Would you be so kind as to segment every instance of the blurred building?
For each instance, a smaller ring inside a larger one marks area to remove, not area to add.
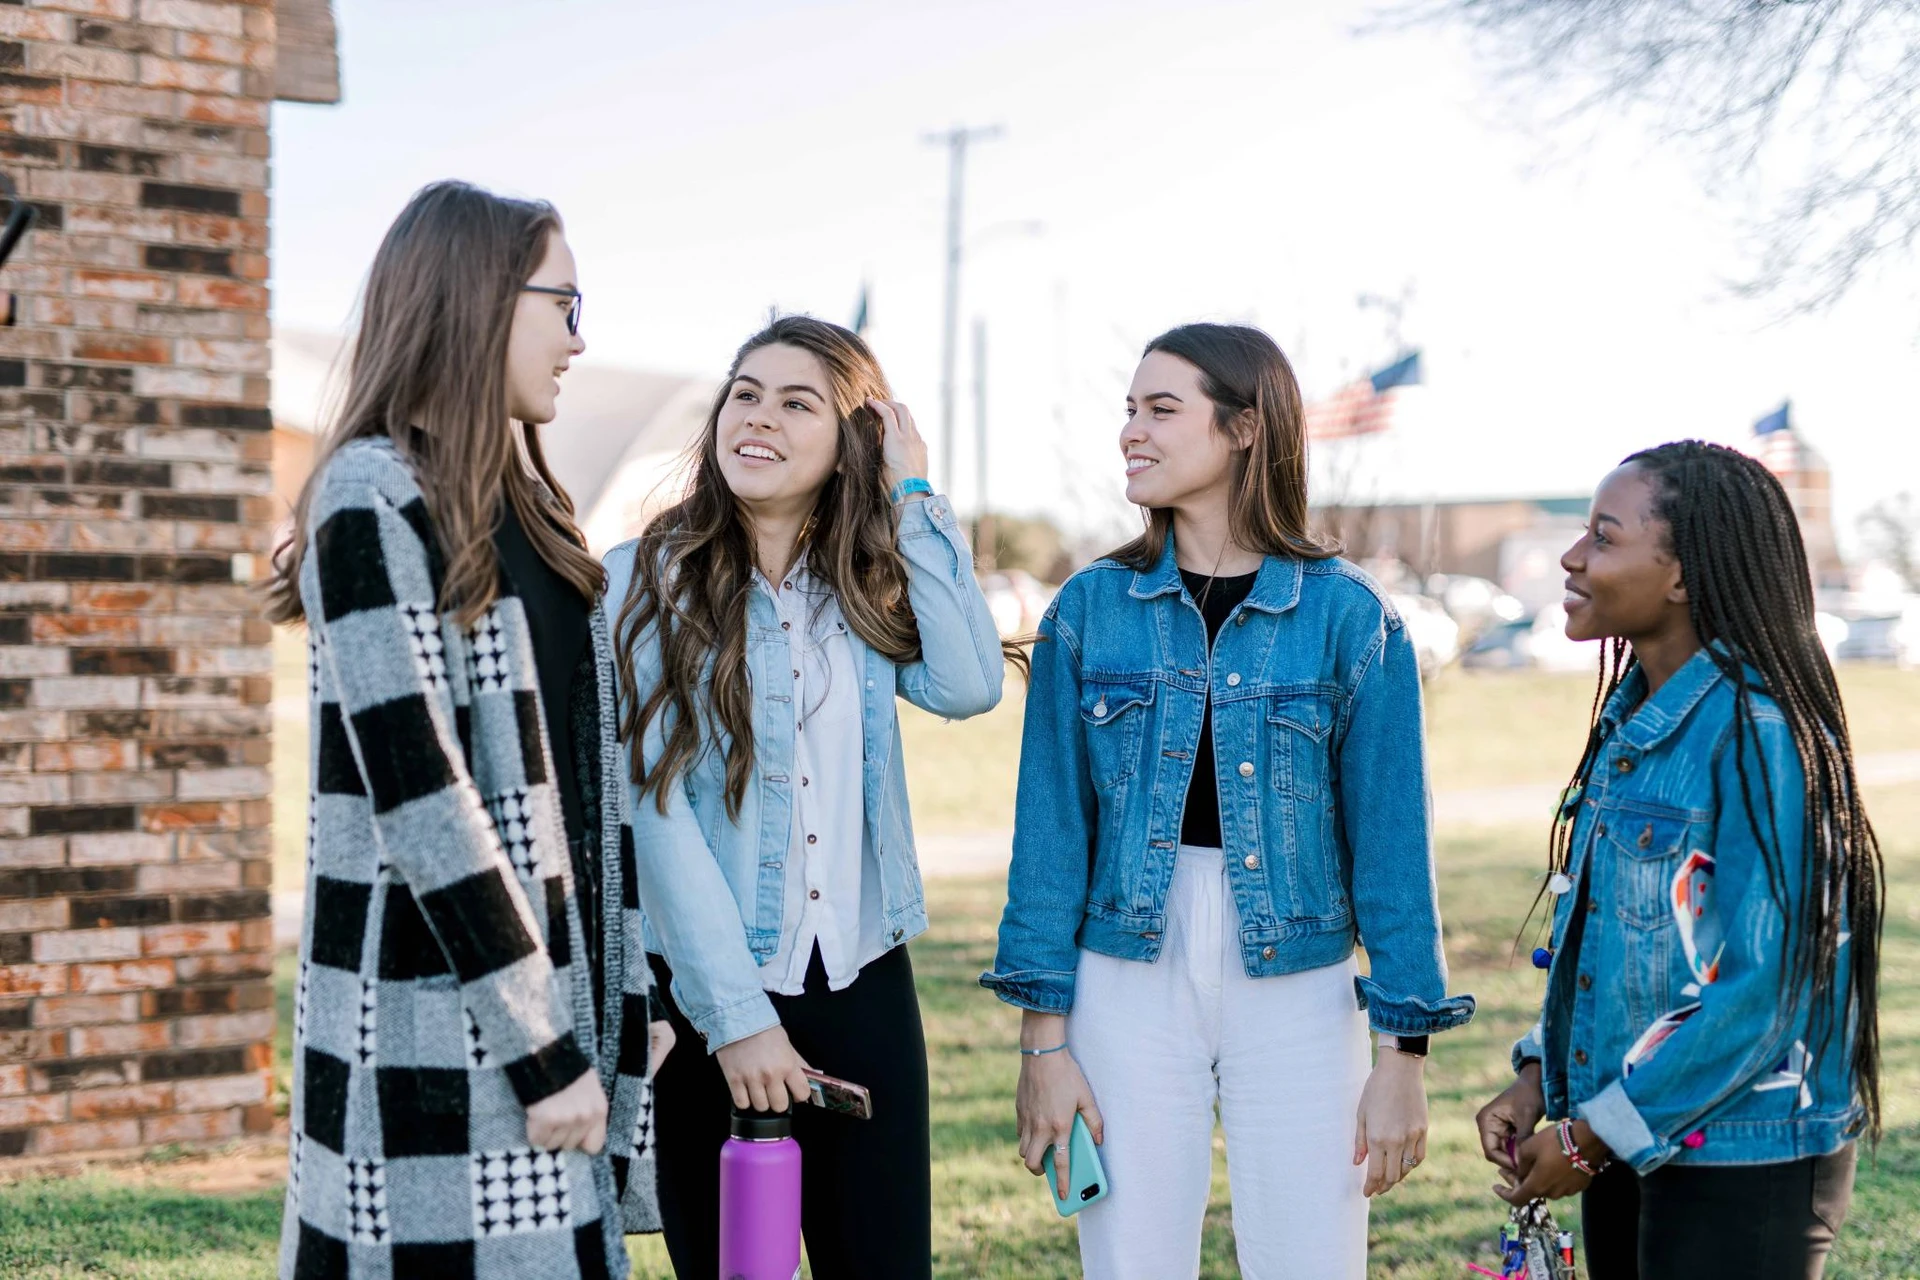
[[[1831,471],[1825,459],[1805,438],[1792,421],[1790,402],[1755,423],[1754,435],[1744,448],[1777,476],[1787,493],[1798,520],[1816,587],[1826,591],[1844,591],[1848,585],[1847,569],[1840,557],[1833,520]]]

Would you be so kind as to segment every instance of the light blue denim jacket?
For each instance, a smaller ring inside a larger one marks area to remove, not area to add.
[[[1207,696],[1211,695],[1221,827],[1245,973],[1254,977],[1288,974],[1345,961],[1363,936],[1371,966],[1356,995],[1377,1031],[1415,1036],[1461,1025],[1474,1013],[1472,996],[1448,997],[1431,848],[1419,673],[1403,621],[1369,578],[1348,563],[1271,557],[1209,651],[1204,620],[1180,579],[1171,536],[1158,565],[1143,572],[1103,559],[1068,580],[1041,623],[1027,703],[1009,890],[994,968],[980,981],[1014,1005],[1052,1013],[1072,1008],[1078,949],[1149,963],[1161,955],[1169,889]]]
[[[749,599],[747,660],[754,700],[755,765],[736,821],[725,812],[725,739],[712,743],[668,794],[668,811],[662,816],[653,797],[630,796],[637,850],[635,879],[647,951],[665,956],[673,973],[672,998],[712,1050],[779,1024],[758,970],[780,950],[795,782],[790,641],[767,594],[756,589]],[[911,826],[895,696],[942,717],[963,718],[989,711],[1001,698],[1003,663],[997,631],[973,572],[971,554],[945,497],[908,501],[899,508],[898,547],[908,563],[909,597],[918,621],[923,658],[898,666],[850,631],[856,669],[864,673],[862,705],[866,866],[878,868],[884,934],[895,945],[924,932],[927,921]],[[632,579],[637,542],[629,540],[606,555],[610,609],[616,616]],[[651,630],[639,637],[632,668],[643,695],[657,683],[661,669],[657,639]],[[645,759],[658,760],[668,728],[657,718],[644,736]],[[631,742],[622,745],[631,778]]]
[[[1784,1012],[1781,977],[1791,949],[1787,921],[1798,916],[1805,829],[1803,771],[1784,718],[1771,698],[1754,688],[1744,764],[1757,815],[1776,830],[1786,867],[1777,901],[1745,808],[1734,740],[1735,687],[1703,649],[1647,699],[1645,675],[1634,668],[1601,713],[1603,744],[1576,807],[1569,872],[1574,886],[1557,899],[1552,924],[1553,958],[1540,1022],[1513,1049],[1514,1066],[1539,1058],[1548,1115],[1582,1117],[1617,1156],[1642,1173],[1666,1163],[1709,1165],[1774,1163],[1830,1153],[1859,1131],[1863,1113],[1856,1103],[1842,984],[1837,984],[1825,1043],[1809,1029],[1812,1010],[1804,985],[1796,1016]],[[1577,908],[1584,919],[1575,945],[1563,946]]]

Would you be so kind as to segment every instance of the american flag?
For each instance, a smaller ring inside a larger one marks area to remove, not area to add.
[[[1369,376],[1343,386],[1324,399],[1307,404],[1305,412],[1309,440],[1331,440],[1386,432],[1393,424],[1393,410],[1399,387],[1423,383],[1421,353],[1414,350]]]

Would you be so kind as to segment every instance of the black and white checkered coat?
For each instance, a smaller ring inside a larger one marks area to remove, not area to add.
[[[435,610],[442,565],[418,485],[397,450],[385,439],[349,443],[331,458],[313,499],[300,587],[309,627],[312,731],[307,893],[296,1013],[290,1166],[279,1271],[284,1280],[348,1277],[387,1280],[608,1280],[628,1273],[622,1231],[657,1229],[646,1065],[651,977],[641,948],[605,615],[596,607],[592,627],[598,705],[576,692],[576,738],[604,879],[607,1006],[597,1035],[572,869],[524,607],[507,593],[470,629]],[[529,1148],[525,1110],[595,1067],[610,1096],[609,1150],[599,1157]]]

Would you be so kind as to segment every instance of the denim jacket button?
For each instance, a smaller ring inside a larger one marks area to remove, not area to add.
[[[1250,870],[1257,870],[1260,864],[1260,861],[1257,855],[1249,854],[1244,858],[1243,863],[1246,868]]]
[[[1275,959],[1277,953],[1275,948],[1271,946],[1264,947],[1261,954],[1263,959],[1269,961]]]
[[[1628,774],[1633,772],[1635,767],[1633,760],[1631,758],[1623,757],[1617,761],[1616,767],[1618,772],[1622,774]]]
[[[1254,765],[1250,762],[1242,762],[1238,767],[1239,774],[1243,777],[1249,777],[1253,776],[1254,770]]]
[[[1103,718],[1107,715],[1108,707],[1106,702],[1102,700],[1095,705],[1093,712],[1096,718]]]
[[[1583,1049],[1576,1049],[1573,1055],[1575,1062],[1579,1065],[1583,1066],[1587,1065],[1589,1058],[1587,1052]]]
[[[1578,976],[1578,985],[1580,990],[1585,991],[1591,991],[1593,984],[1591,975],[1583,973]]]
[[[1229,687],[1237,687],[1241,682],[1241,676],[1237,673],[1230,673],[1227,677],[1226,682]]]

